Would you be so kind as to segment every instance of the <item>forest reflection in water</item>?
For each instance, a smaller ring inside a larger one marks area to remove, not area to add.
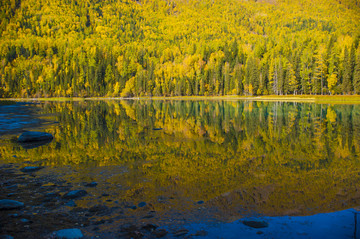
[[[165,213],[169,211],[196,212],[205,215],[199,208],[206,209],[206,216],[226,220],[230,220],[241,215],[255,213],[272,216],[283,215],[308,215],[320,212],[329,212],[359,206],[360,193],[359,189],[360,167],[360,105],[328,105],[308,103],[282,102],[224,101],[172,101],[130,100],[110,101],[59,102],[47,102],[41,105],[43,114],[52,114],[58,123],[45,130],[54,135],[54,140],[50,144],[32,149],[25,149],[14,143],[0,145],[1,156],[11,162],[31,161],[60,168],[67,165],[71,170],[58,172],[59,176],[76,183],[96,181],[99,185],[91,195],[107,192],[114,201],[136,205],[140,202],[146,202],[158,211]],[[89,206],[92,200],[84,198],[78,201],[80,206]]]

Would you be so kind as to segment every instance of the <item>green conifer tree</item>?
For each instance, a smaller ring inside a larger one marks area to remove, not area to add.
[[[356,94],[360,94],[360,47],[358,47],[356,54],[356,59],[354,69],[354,75],[353,79],[354,93]]]

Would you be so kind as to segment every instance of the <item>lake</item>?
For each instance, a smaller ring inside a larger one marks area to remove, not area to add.
[[[51,143],[31,149],[24,148],[15,141],[12,134],[1,136],[0,151],[3,163],[47,166],[38,173],[55,175],[58,180],[71,183],[71,189],[82,189],[92,181],[98,184],[94,187],[86,187],[88,195],[75,200],[76,207],[89,208],[100,204],[113,209],[100,218],[106,219],[111,218],[113,223],[138,223],[149,220],[164,226],[185,223],[230,223],[245,217],[256,217],[303,216],[334,212],[357,207],[360,203],[359,181],[360,177],[360,105],[321,104],[290,102],[230,101],[150,100],[90,100],[75,102],[45,102],[32,106],[37,109],[38,117],[45,122],[38,130],[51,133],[54,137]],[[54,188],[50,190],[62,193],[59,189]]]

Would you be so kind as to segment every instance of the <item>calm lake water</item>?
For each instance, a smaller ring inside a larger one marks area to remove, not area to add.
[[[329,105],[308,103],[235,101],[169,101],[125,100],[117,101],[49,102],[39,104],[43,118],[57,122],[42,129],[54,135],[52,143],[33,149],[25,149],[9,138],[1,140],[0,149],[1,158],[8,162],[27,162],[51,167],[54,174],[80,188],[86,183],[97,182],[99,186],[87,189],[90,195],[76,201],[78,206],[87,207],[101,203],[111,207],[117,206],[133,208],[127,213],[133,217],[143,217],[148,211],[134,210],[147,206],[158,213],[159,220],[199,220],[204,218],[230,221],[251,215],[279,216],[284,215],[310,215],[322,212],[331,212],[359,206],[360,202],[359,180],[360,176],[360,105]]]

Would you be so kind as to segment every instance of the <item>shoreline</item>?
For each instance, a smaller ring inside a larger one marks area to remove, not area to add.
[[[242,96],[231,95],[227,96],[169,96],[171,97],[160,96],[148,97],[150,96],[136,97],[126,97],[128,98],[120,97],[63,97],[37,98],[0,98],[0,101],[57,101],[61,102],[68,101],[85,101],[108,100],[191,100],[222,100],[231,101],[235,100],[258,101],[270,101],[293,102],[305,102],[327,104],[360,104],[360,95],[318,95],[287,95],[279,96],[275,95],[261,96]]]

